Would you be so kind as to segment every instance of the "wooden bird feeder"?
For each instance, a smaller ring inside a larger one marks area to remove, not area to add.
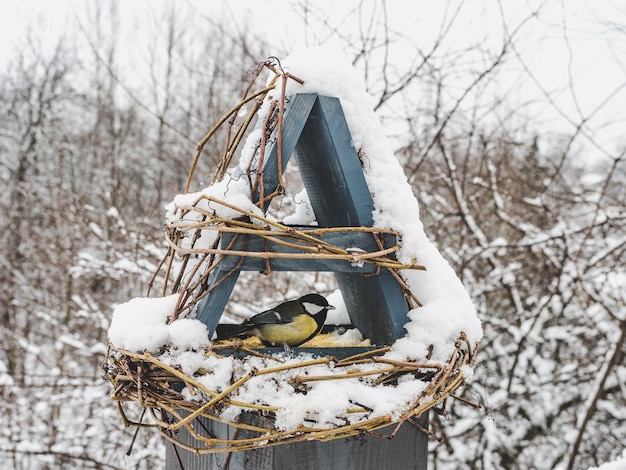
[[[261,348],[250,351],[234,343],[210,347],[203,355],[217,360],[238,361],[244,366],[249,354],[267,359],[263,367],[235,377],[226,389],[210,390],[196,378],[160,360],[157,355],[119,350],[111,344],[104,375],[116,386],[113,399],[117,400],[125,423],[143,426],[128,419],[120,403],[132,400],[149,411],[168,443],[166,458],[168,469],[259,469],[292,468],[362,469],[397,468],[426,469],[428,410],[443,404],[464,382],[461,367],[473,364],[476,350],[462,334],[447,364],[400,362],[384,358],[394,342],[405,335],[408,311],[419,305],[397,272],[403,269],[421,269],[415,265],[402,265],[394,256],[401,243],[401,233],[373,226],[374,203],[363,173],[360,150],[355,148],[339,99],[307,93],[276,99],[262,124],[263,135],[248,168],[235,168],[231,181],[248,180],[251,200],[259,210],[251,212],[211,196],[200,196],[195,204],[182,208],[181,219],[166,226],[170,251],[163,264],[168,266],[166,280],[179,294],[179,302],[172,320],[193,310],[212,338],[241,271],[325,271],[334,273],[352,323],[374,346],[364,347],[295,348],[292,352],[305,358],[285,366],[273,356],[282,352],[282,348]],[[237,391],[256,376],[275,377],[276,384],[288,380],[295,392],[306,394],[309,382],[325,380],[356,380],[391,394],[401,378],[418,381],[425,386],[400,412],[378,416],[368,407],[356,403],[338,426],[316,425],[313,412],[304,424],[291,429],[275,429],[273,417],[280,409],[260,403],[239,401]],[[291,157],[295,158],[318,225],[289,227],[264,217],[273,197],[283,193],[282,176]],[[216,205],[229,207],[242,217],[225,218],[215,214]],[[175,254],[183,259],[176,280],[168,278]],[[222,177],[237,146],[231,145],[219,165]],[[223,419],[221,412],[233,405],[244,411],[234,419]],[[210,246],[199,246],[203,231],[219,232]],[[324,366],[329,374],[311,377],[306,367]],[[250,115],[254,115],[272,86],[265,88]],[[209,136],[198,147],[197,158]],[[201,375],[212,371],[196,371]]]

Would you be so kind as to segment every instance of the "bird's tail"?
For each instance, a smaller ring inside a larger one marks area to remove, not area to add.
[[[247,328],[237,324],[217,324],[216,331],[217,339],[221,340],[224,339],[237,337],[245,335]]]

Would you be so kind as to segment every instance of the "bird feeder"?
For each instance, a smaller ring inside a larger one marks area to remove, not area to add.
[[[248,165],[233,170],[226,185],[247,182],[252,205],[241,206],[210,194],[201,194],[190,204],[180,208],[182,217],[166,226],[170,253],[166,265],[178,254],[182,259],[179,276],[173,281],[180,298],[171,322],[192,311],[206,327],[210,338],[214,334],[241,271],[327,271],[335,275],[352,324],[373,344],[369,347],[294,348],[291,358],[282,357],[282,348],[245,349],[238,342],[210,347],[203,354],[216,363],[234,363],[232,380],[226,388],[210,389],[199,377],[213,372],[205,369],[188,374],[154,354],[129,352],[113,347],[105,374],[115,384],[117,401],[134,401],[151,411],[154,421],[171,445],[167,453],[168,468],[214,468],[222,468],[228,458],[232,468],[297,468],[312,468],[305,463],[317,462],[316,468],[407,468],[426,468],[428,410],[443,404],[464,382],[462,367],[473,363],[476,347],[461,333],[446,364],[392,360],[384,357],[395,341],[404,336],[409,310],[420,305],[398,274],[402,269],[424,269],[415,263],[401,264],[394,255],[402,243],[402,234],[373,224],[374,203],[364,176],[360,150],[355,148],[339,99],[309,92],[276,98],[257,125],[261,135]],[[319,422],[316,413],[307,414],[304,422],[290,428],[275,425],[281,414],[280,407],[266,404],[261,397],[240,401],[246,386],[262,377],[302,395],[312,392],[311,384],[323,381],[360,381],[361,385],[394,394],[394,387],[409,381],[420,382],[419,391],[402,409],[380,415],[361,403],[353,403],[342,416],[333,417],[333,424]],[[291,158],[295,158],[318,224],[313,226],[288,226],[264,216],[273,198],[284,191],[282,175]],[[228,150],[213,181],[219,185],[234,151]],[[203,244],[203,234],[218,232]],[[233,407],[241,411],[235,416],[226,412]],[[260,98],[250,114],[256,114],[261,104]],[[261,466],[269,459],[279,466]],[[293,78],[282,73],[282,80]],[[367,450],[359,446],[367,441]],[[238,451],[249,451],[238,457]]]

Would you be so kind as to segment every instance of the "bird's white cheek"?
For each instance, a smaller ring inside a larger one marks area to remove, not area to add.
[[[319,305],[307,302],[303,302],[302,304],[304,308],[309,314],[314,315],[318,313],[324,309],[324,307]]]

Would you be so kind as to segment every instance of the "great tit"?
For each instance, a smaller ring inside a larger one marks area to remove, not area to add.
[[[218,325],[216,332],[218,339],[222,339],[243,336],[256,336],[267,346],[273,346],[280,345],[289,347],[298,346],[309,340],[319,333],[327,317],[327,311],[336,308],[329,304],[326,298],[318,294],[307,294],[296,300],[286,301],[271,309],[260,313],[246,320],[241,325]]]

